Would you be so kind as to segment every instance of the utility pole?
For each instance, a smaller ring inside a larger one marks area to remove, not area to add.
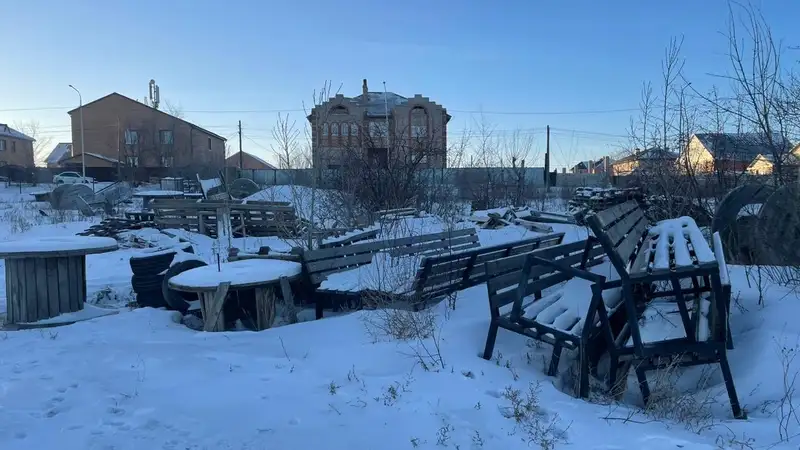
[[[120,134],[120,121],[118,116],[117,119],[117,149],[118,153],[117,164],[117,171],[118,181],[122,181],[121,168],[122,161],[121,158]]]
[[[544,165],[544,183],[546,192],[549,192],[549,182],[550,182],[549,178],[550,168],[550,127],[548,124],[546,127],[546,149]]]
[[[239,119],[238,123],[238,127],[239,149],[239,169],[242,170],[243,168],[243,163],[242,142],[242,131],[241,122]]]

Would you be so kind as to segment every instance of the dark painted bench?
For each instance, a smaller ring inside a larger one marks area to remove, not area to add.
[[[616,337],[611,324],[611,317],[625,312],[612,266],[604,259],[604,250],[598,243],[585,240],[537,250],[527,253],[486,262],[487,286],[491,317],[491,321],[483,357],[491,360],[498,329],[503,328],[552,345],[553,351],[547,375],[556,375],[563,348],[579,350],[580,370],[578,392],[583,398],[589,395],[589,372],[600,356]]]
[[[550,247],[558,245],[562,242],[564,233],[554,233],[517,241],[432,256],[423,258],[414,280],[412,291],[405,295],[414,309],[418,309],[427,305],[448,295],[487,282],[486,263],[505,257],[526,253],[537,249]]]
[[[615,345],[608,349],[611,359],[610,382],[613,386],[618,369],[634,366],[645,403],[649,400],[650,391],[645,372],[669,366],[682,366],[719,363],[725,381],[734,417],[743,417],[727,358],[727,349],[732,346],[728,324],[731,290],[719,236],[715,236],[713,251],[691,218],[672,219],[652,225],[634,200],[586,217],[586,221],[593,233],[592,242],[599,242],[620,277],[623,299],[627,310],[628,322],[621,334],[628,337],[615,341]],[[642,314],[646,316],[671,308],[680,316],[679,334],[665,332],[654,323],[646,320],[641,326],[638,319]],[[672,302],[657,302],[660,297],[674,297]]]
[[[464,250],[480,246],[476,229],[471,227],[436,233],[347,245],[343,246],[306,251],[298,251],[303,262],[304,272],[312,293],[316,307],[316,318],[321,318],[325,305],[337,306],[345,303],[360,303],[360,292],[321,288],[320,286],[330,275],[355,269],[371,263],[374,255],[380,252],[387,252],[393,256],[426,255]]]

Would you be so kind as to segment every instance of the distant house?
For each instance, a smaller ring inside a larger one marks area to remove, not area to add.
[[[12,128],[5,124],[0,123],[0,165],[5,166],[13,166],[30,168],[34,167],[34,156],[33,145],[34,139]]]
[[[58,143],[55,147],[50,153],[45,160],[46,166],[49,168],[57,168],[61,167],[60,163],[64,160],[72,156],[72,143]]]
[[[775,156],[773,152],[772,154],[758,154],[746,169],[746,172],[751,175],[771,175],[773,172],[775,164]],[[782,166],[793,167],[800,165],[800,145],[796,145],[791,152],[783,153]]]
[[[611,164],[613,174],[623,176],[630,175],[639,172],[645,172],[660,168],[674,168],[679,154],[655,147],[644,150],[635,149],[631,154],[616,160]]]
[[[242,166],[241,168],[250,170],[269,169],[276,169],[273,165],[257,156],[247,152],[237,152],[227,157],[225,165],[227,167],[240,167],[240,155],[241,157]]]
[[[143,167],[208,168],[222,168],[225,160],[225,138],[205,129],[146,104],[114,92],[70,111],[72,138],[72,155],[68,162],[72,163],[84,151],[81,130],[85,139],[86,166],[106,167],[110,164],[119,164],[127,168]],[[83,127],[81,127],[81,110],[83,110]]]
[[[607,172],[609,164],[610,159],[608,157],[604,157],[597,160],[591,160],[581,161],[574,166],[570,169],[571,173],[576,174],[602,174]]]
[[[790,152],[790,142],[784,137],[776,135],[769,139],[765,135],[756,133],[704,133],[692,135],[686,150],[681,155],[680,160],[682,167],[688,167],[696,173],[708,173],[718,170],[745,173],[757,159],[764,162],[757,162],[753,170],[765,170],[766,166],[773,167],[767,163],[775,164],[768,159],[777,154],[785,154]]]
[[[363,79],[361,96],[348,97],[338,94],[315,106],[307,117],[312,133],[312,163],[315,168],[337,169],[348,162],[348,152],[364,152],[373,164],[387,165],[389,160],[390,148],[400,149],[410,156],[420,151],[419,167],[445,168],[447,159],[447,125],[451,118],[444,107],[419,94],[408,98],[392,92],[368,90],[367,79]]]

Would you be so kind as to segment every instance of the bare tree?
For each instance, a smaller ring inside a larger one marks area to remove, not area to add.
[[[296,121],[290,121],[288,114],[284,116],[279,113],[278,117],[272,131],[272,136],[275,143],[271,145],[273,151],[277,157],[279,162],[279,168],[284,169],[293,169],[303,165],[302,156],[299,141],[300,132],[296,127]]]
[[[184,109],[180,103],[173,102],[169,100],[164,100],[164,111],[169,114],[180,119],[185,119],[185,113]]]
[[[35,165],[43,165],[51,149],[53,138],[42,133],[42,128],[39,121],[33,119],[28,121],[18,122],[14,123],[14,128],[26,135],[34,139],[33,146],[33,157]]]

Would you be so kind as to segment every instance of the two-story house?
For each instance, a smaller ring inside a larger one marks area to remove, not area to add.
[[[597,160],[580,161],[570,169],[571,173],[576,174],[603,174],[608,172],[610,161],[610,157],[604,157]]]
[[[635,149],[630,154],[611,162],[612,174],[622,176],[631,175],[635,173],[644,174],[651,172],[666,170],[671,170],[677,167],[678,154],[660,148],[655,147],[647,149]]]
[[[0,123],[0,166],[13,166],[30,168],[34,167],[34,154],[33,145],[34,139],[10,127],[6,124]]]
[[[693,135],[690,139],[686,149],[681,153],[680,162],[682,168],[689,168],[692,172],[700,174],[716,171],[723,171],[733,173],[745,173],[757,159],[762,159],[772,161],[776,155],[784,157],[790,153],[791,145],[787,139],[779,135],[769,138],[765,135],[757,133],[701,133]]]
[[[66,165],[80,163],[85,144],[85,166],[107,167],[119,164],[126,168],[147,167],[171,167],[180,168],[203,167],[224,167],[225,155],[225,138],[191,123],[145,104],[115,92],[70,111],[72,137],[71,156],[60,163]],[[81,137],[82,127],[85,143]],[[84,124],[81,128],[81,115]]]
[[[444,107],[419,94],[409,98],[390,92],[370,92],[365,78],[362,85],[362,94],[355,97],[346,97],[339,94],[314,107],[307,117],[312,131],[312,157],[314,167],[336,169],[347,163],[350,157],[373,164],[386,165],[397,157],[411,162],[417,167],[440,168],[446,167],[447,155],[447,125],[451,117]]]

